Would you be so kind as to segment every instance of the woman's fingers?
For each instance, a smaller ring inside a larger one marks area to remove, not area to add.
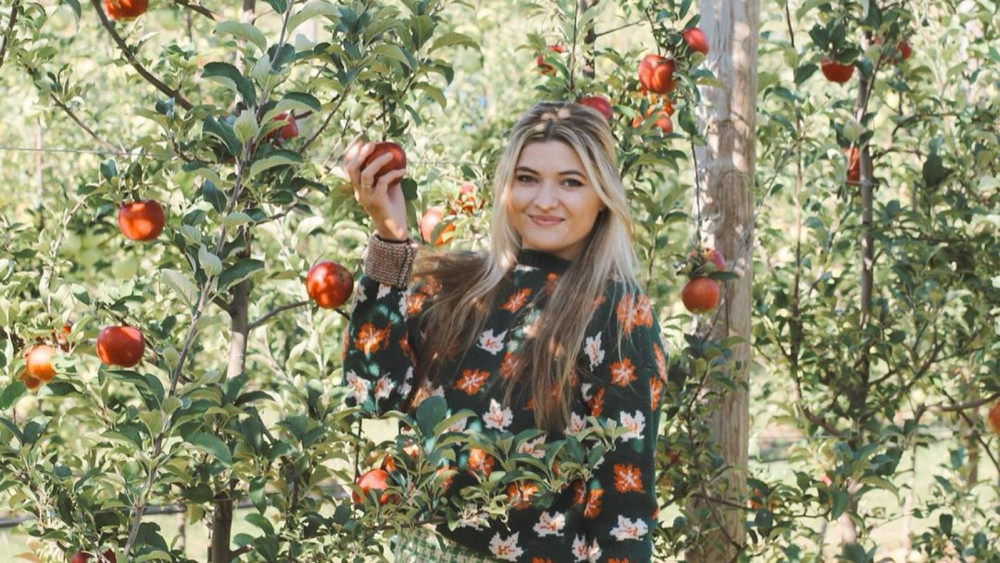
[[[373,198],[379,198],[377,199],[387,198],[389,187],[404,177],[406,172],[405,169],[396,169],[381,175],[378,180],[373,189]]]
[[[365,142],[358,139],[351,143],[345,152],[341,166],[342,170],[349,179],[352,185],[356,187],[361,183],[361,168],[365,160],[371,153],[374,149],[374,144]]]

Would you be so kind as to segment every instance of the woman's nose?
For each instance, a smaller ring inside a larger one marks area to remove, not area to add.
[[[540,183],[533,202],[537,207],[547,209],[552,208],[558,205],[558,188],[549,181],[542,181]]]

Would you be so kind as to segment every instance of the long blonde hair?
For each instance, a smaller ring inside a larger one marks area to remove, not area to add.
[[[636,290],[634,271],[637,260],[632,243],[632,227],[626,195],[617,167],[615,143],[607,122],[599,112],[579,104],[544,102],[533,107],[514,126],[508,144],[497,165],[493,183],[493,209],[490,250],[484,254],[438,253],[419,257],[415,276],[433,280],[441,286],[437,297],[430,302],[421,319],[425,347],[417,366],[417,389],[427,381],[438,385],[447,376],[442,370],[455,352],[463,352],[474,346],[490,312],[498,305],[498,298],[509,286],[508,278],[522,244],[512,224],[508,202],[517,164],[523,148],[533,142],[560,141],[575,149],[591,185],[606,207],[596,218],[584,248],[561,277],[546,307],[537,319],[534,332],[516,353],[514,376],[507,380],[504,404],[509,404],[515,391],[531,390],[536,424],[540,429],[562,431],[569,422],[574,378],[578,369],[577,360],[597,302],[608,291],[609,285],[629,294]]]

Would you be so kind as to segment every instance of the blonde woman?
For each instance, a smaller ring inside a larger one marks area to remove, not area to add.
[[[429,395],[443,395],[451,412],[469,408],[477,414],[467,425],[492,436],[539,428],[550,441],[579,430],[586,416],[616,423],[628,430],[597,464],[590,482],[578,481],[544,504],[511,483],[511,504],[506,522],[494,521],[401,538],[395,549],[397,561],[509,561],[521,563],[555,563],[583,561],[640,563],[650,561],[657,510],[654,473],[654,453],[667,360],[650,300],[637,288],[629,208],[616,165],[615,143],[606,120],[596,111],[578,104],[545,102],[529,110],[515,126],[495,172],[491,244],[485,253],[421,252],[410,241],[403,196],[396,182],[406,174],[403,169],[375,176],[391,158],[385,155],[362,167],[374,145],[359,142],[348,149],[342,166],[374,226],[352,312],[344,366],[345,382],[352,390],[349,401],[374,417],[393,409],[408,411]],[[475,450],[459,453],[457,473],[446,494],[460,495],[462,488],[489,474],[495,460]]]

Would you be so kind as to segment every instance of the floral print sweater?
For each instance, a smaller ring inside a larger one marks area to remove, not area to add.
[[[510,508],[507,522],[475,518],[450,531],[443,523],[437,531],[457,543],[501,561],[524,563],[638,563],[652,561],[652,534],[658,514],[654,470],[655,443],[666,372],[666,356],[649,299],[642,293],[623,295],[610,289],[594,311],[579,357],[571,422],[565,434],[581,430],[588,415],[599,421],[615,421],[624,432],[596,464],[590,482],[576,481],[541,507],[531,501],[532,487],[509,486]],[[522,250],[511,276],[511,288],[488,318],[476,346],[446,373],[455,373],[449,385],[418,390],[417,398],[441,394],[451,414],[468,408],[478,415],[464,420],[460,431],[478,431],[491,436],[511,436],[536,427],[528,393],[509,407],[503,407],[504,386],[496,384],[509,373],[511,357],[524,337],[525,328],[538,316],[569,262],[541,252]],[[370,417],[401,408],[413,390],[413,369],[421,354],[420,335],[416,328],[423,305],[434,296],[434,284],[425,283],[406,288],[384,285],[365,275],[359,281],[345,345],[344,383],[349,389],[348,405],[359,405]],[[459,452],[457,472],[446,494],[459,494],[463,486],[488,478],[495,461],[481,450]]]

